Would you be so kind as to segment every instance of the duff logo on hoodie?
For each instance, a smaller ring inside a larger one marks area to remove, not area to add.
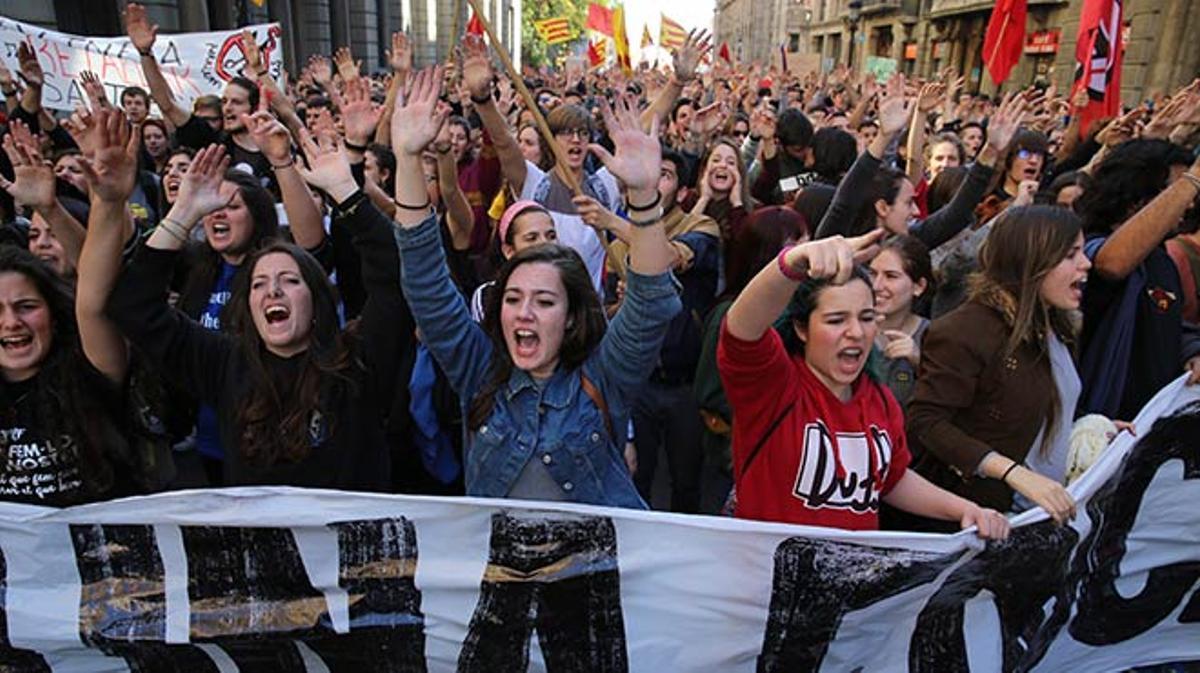
[[[806,424],[804,432],[803,454],[792,494],[812,509],[829,508],[848,509],[858,513],[878,510],[880,494],[892,459],[893,444],[886,430],[871,424],[866,433],[831,433],[822,421]]]

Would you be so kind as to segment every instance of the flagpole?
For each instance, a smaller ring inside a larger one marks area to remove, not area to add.
[[[463,9],[462,0],[455,0],[453,18],[451,38],[449,42],[446,60],[449,62],[453,62],[454,51],[457,44],[457,40],[460,38],[459,31],[459,25],[460,15]]]
[[[516,70],[503,44],[497,37],[489,20],[481,13],[478,0],[466,0],[480,20],[496,52],[526,107],[531,113],[540,134],[554,153],[556,161],[555,168],[564,184],[576,195],[583,195],[579,184],[568,169],[565,153],[557,143],[524,80]],[[603,238],[597,230],[597,234],[603,243]]]

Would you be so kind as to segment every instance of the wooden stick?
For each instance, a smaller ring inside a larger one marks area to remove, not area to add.
[[[449,63],[454,61],[454,52],[457,42],[460,37],[459,22],[463,7],[462,0],[455,0],[451,38],[448,48],[446,59]]]
[[[489,20],[480,10],[479,0],[467,0],[484,27],[492,45],[528,110],[532,113],[536,125],[540,134],[554,153],[556,161],[555,169],[563,183],[577,196],[583,194],[580,185],[567,167],[565,152],[556,141],[523,79],[516,70],[503,44],[496,35]]]

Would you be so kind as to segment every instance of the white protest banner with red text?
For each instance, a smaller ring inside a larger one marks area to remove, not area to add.
[[[117,103],[122,90],[132,85],[148,90],[140,63],[140,55],[128,38],[111,38],[70,35],[0,16],[0,57],[14,74],[18,72],[17,49],[21,41],[30,43],[44,71],[43,106],[56,110],[73,110],[77,105],[86,105],[86,97],[78,80],[84,71],[95,72],[103,84],[110,101]],[[195,98],[209,94],[220,95],[229,79],[242,74],[244,57],[241,46],[242,34],[238,30],[200,33],[159,34],[152,50],[180,108],[189,110]],[[259,44],[272,76],[278,79],[283,69],[282,54],[279,48],[281,32],[279,24],[260,24],[248,27]]]

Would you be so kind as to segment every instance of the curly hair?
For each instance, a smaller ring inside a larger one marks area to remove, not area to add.
[[[1192,162],[1192,155],[1184,148],[1164,140],[1132,140],[1115,147],[1096,169],[1091,184],[1075,202],[1075,211],[1083,218],[1085,236],[1106,236],[1151,200],[1167,186],[1172,166],[1189,166]]]

